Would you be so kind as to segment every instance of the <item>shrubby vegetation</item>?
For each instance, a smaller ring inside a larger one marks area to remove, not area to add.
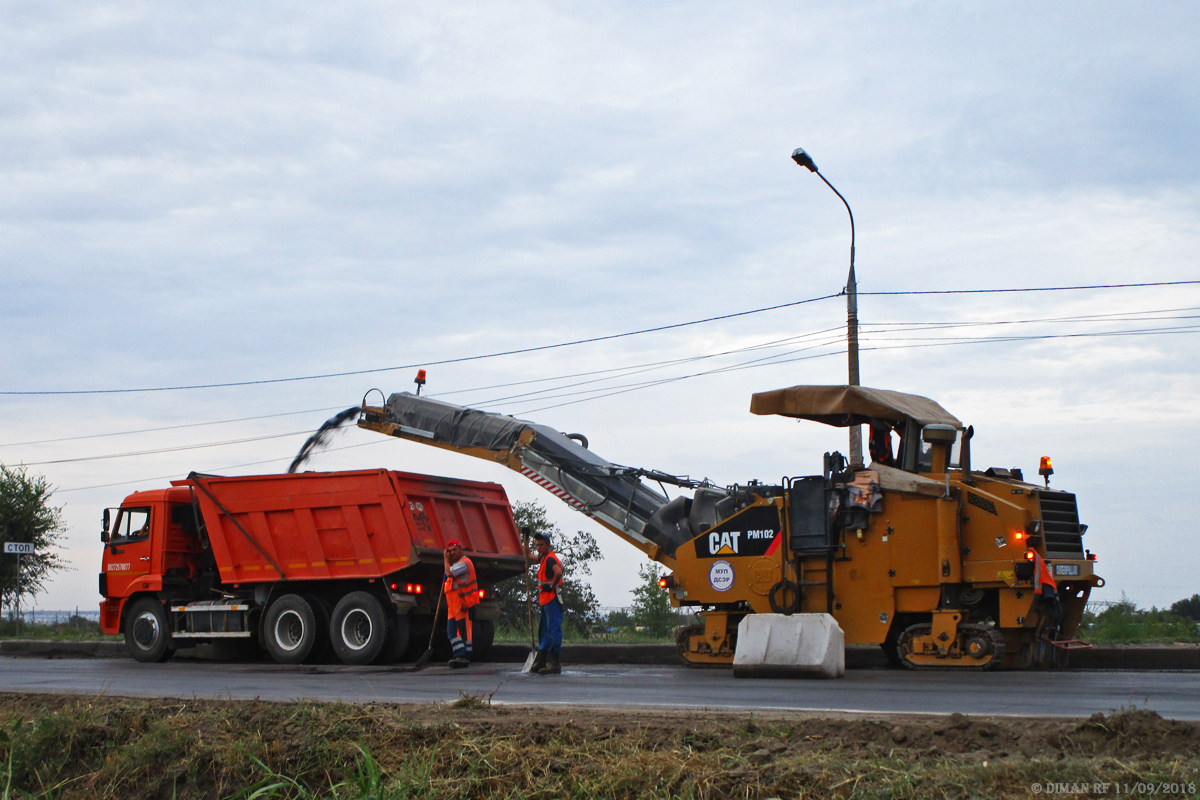
[[[64,569],[66,565],[57,549],[64,531],[61,509],[49,505],[53,491],[45,477],[38,475],[30,476],[24,468],[12,469],[0,464],[0,606],[14,606],[19,584],[21,596],[34,595],[44,587],[45,581],[53,571]],[[16,557],[3,554],[3,544],[9,542],[34,544],[35,554],[21,556],[19,582]]]
[[[518,528],[529,527],[531,537],[541,532],[549,537],[552,547],[562,562],[565,579],[559,594],[564,606],[564,637],[586,640],[602,625],[599,604],[587,579],[591,574],[591,563],[602,558],[598,545],[591,534],[581,531],[569,536],[548,520],[545,508],[537,503],[519,502],[512,505]],[[524,641],[529,639],[530,615],[526,580],[519,575],[496,586],[496,597],[502,609],[498,627],[506,638]],[[529,584],[533,592],[532,602],[533,622],[536,629],[538,613],[536,593],[537,563],[529,565]]]
[[[1170,608],[1161,610],[1153,607],[1147,610],[1138,609],[1134,603],[1123,595],[1120,601],[1097,613],[1084,612],[1078,637],[1094,643],[1143,643],[1192,642],[1200,641],[1200,629],[1197,622],[1200,618],[1200,595],[1174,603]]]

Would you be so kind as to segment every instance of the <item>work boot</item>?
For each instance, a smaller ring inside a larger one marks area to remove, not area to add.
[[[470,662],[468,659],[460,657],[454,657],[448,663],[449,668],[458,669],[466,668],[470,666]]]
[[[544,650],[538,650],[534,658],[534,660],[530,668],[530,672],[539,673],[546,665],[548,651]]]
[[[537,670],[537,674],[542,675],[552,675],[561,673],[561,667],[558,654],[548,654],[546,665]]]

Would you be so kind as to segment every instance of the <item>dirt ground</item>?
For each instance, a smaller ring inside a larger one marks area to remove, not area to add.
[[[376,796],[345,788],[362,776],[364,757],[377,766],[387,790],[378,797],[684,797],[709,798],[838,797],[1027,797],[1040,791],[1074,797],[1124,793],[1154,784],[1158,796],[1196,796],[1200,787],[1200,724],[1167,720],[1150,711],[1130,710],[1083,719],[884,715],[639,710],[491,705],[487,697],[465,696],[455,703],[434,705],[285,703],[209,701],[151,701],[119,698],[0,694],[0,759],[13,762],[14,787],[38,797],[231,797],[274,778],[285,787],[263,797],[342,797]]]

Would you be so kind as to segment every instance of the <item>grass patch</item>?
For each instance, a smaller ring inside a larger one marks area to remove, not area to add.
[[[489,698],[468,697],[440,706],[142,700],[3,695],[0,706],[0,798],[14,798],[177,798],[457,799],[667,798],[764,800],[771,797],[906,798],[1029,797],[1031,784],[1104,782],[1200,784],[1200,725],[1166,721],[1147,711],[1125,711],[1076,721],[950,718],[831,719],[798,715],[646,712],[492,706]]]
[[[30,624],[23,621],[19,627],[15,619],[0,619],[0,639],[44,640],[59,641],[99,641],[106,640],[119,641],[123,637],[102,634],[99,622],[90,620],[80,616],[72,615],[69,619],[50,624]]]
[[[585,636],[576,631],[563,629],[563,643],[580,643],[645,644],[674,644],[674,636],[659,636],[630,629],[620,629],[610,632],[591,632]],[[530,640],[529,631],[504,627],[496,630],[496,641],[508,643],[520,643],[528,645]]]

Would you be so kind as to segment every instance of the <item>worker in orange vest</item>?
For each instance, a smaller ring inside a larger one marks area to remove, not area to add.
[[[535,537],[536,554],[526,550],[526,558],[530,561],[538,561],[538,598],[540,613],[540,635],[539,648],[530,671],[540,675],[561,674],[561,667],[559,659],[562,641],[563,605],[558,593],[563,580],[563,570],[559,559],[552,549],[548,536],[539,532]]]
[[[1034,551],[1035,568],[1034,573],[1034,592],[1035,598],[1031,610],[1042,613],[1047,622],[1046,629],[1056,634],[1062,615],[1061,601],[1058,595],[1057,584],[1047,563],[1040,554]]]
[[[469,667],[472,654],[472,610],[480,601],[475,569],[472,560],[464,555],[461,543],[452,540],[448,542],[444,554],[444,576],[443,591],[447,608],[447,631],[454,655],[447,665],[456,669]]]

